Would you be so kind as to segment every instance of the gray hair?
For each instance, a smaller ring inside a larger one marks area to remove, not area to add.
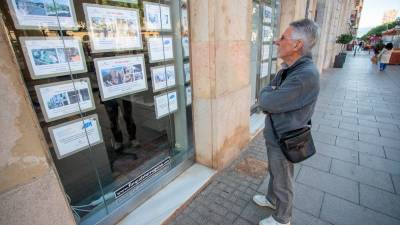
[[[303,19],[290,23],[290,25],[293,29],[292,35],[292,39],[298,39],[303,41],[303,45],[302,54],[304,55],[310,53],[312,48],[314,47],[318,40],[319,34],[319,28],[317,24],[311,20],[306,18],[307,19]]]

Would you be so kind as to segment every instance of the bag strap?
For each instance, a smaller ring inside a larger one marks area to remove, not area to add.
[[[272,117],[272,114],[270,113],[266,115],[269,117],[271,124],[271,128],[272,126],[273,133],[278,140],[280,139],[280,138],[277,133],[276,131]]]
[[[267,113],[268,117],[269,116],[271,124],[272,129],[275,136],[279,141],[280,138],[276,131],[272,117],[272,113]],[[278,73],[281,77],[281,78],[279,86],[281,86],[283,82],[284,82],[287,77],[287,71],[283,69],[284,70],[279,71]],[[307,125],[311,126],[312,125],[311,120],[312,119],[310,119],[307,124]],[[279,73],[280,71],[280,75]]]
[[[275,136],[278,140],[280,139],[279,135],[277,133],[272,117],[272,115],[273,114],[269,113],[266,115],[269,116],[269,117],[271,124],[272,129]],[[312,124],[311,118],[307,123],[307,126],[308,124],[311,128]]]

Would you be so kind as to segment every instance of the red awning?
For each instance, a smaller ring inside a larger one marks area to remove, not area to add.
[[[397,31],[393,28],[391,29],[390,29],[384,32],[382,32],[382,35],[389,35],[390,36],[398,34],[397,33]]]

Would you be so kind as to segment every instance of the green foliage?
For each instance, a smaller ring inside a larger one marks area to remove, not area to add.
[[[336,43],[344,45],[349,43],[353,40],[353,36],[350,34],[341,34],[341,35],[337,37]]]
[[[353,40],[353,36],[350,34],[341,34],[341,35],[337,37],[336,42],[336,43],[341,44],[341,52],[343,52],[345,48],[345,45],[349,43]]]
[[[364,35],[364,36],[361,37],[361,40],[365,42],[367,42],[369,39],[369,37],[368,37]]]
[[[394,28],[396,26],[396,22],[395,21],[388,23],[377,26],[373,28],[360,38],[363,40],[368,40],[369,37],[374,35],[381,36],[384,31]]]

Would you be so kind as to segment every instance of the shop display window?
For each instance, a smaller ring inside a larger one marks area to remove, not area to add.
[[[274,40],[278,38],[279,32],[278,28],[280,11],[280,4],[279,0],[253,0],[251,40],[251,69],[250,73],[251,93],[251,104],[252,106],[251,111],[256,113],[258,104],[257,105],[260,89],[267,85],[276,73],[277,63],[277,48],[273,43]]]
[[[158,180],[183,163],[193,161],[192,102],[190,71],[190,47],[188,5],[187,0],[103,0],[8,0],[0,6],[3,20],[31,101],[41,127],[73,214],[78,224],[96,224],[104,220],[133,198],[140,196],[144,200],[146,188],[157,185]]]

